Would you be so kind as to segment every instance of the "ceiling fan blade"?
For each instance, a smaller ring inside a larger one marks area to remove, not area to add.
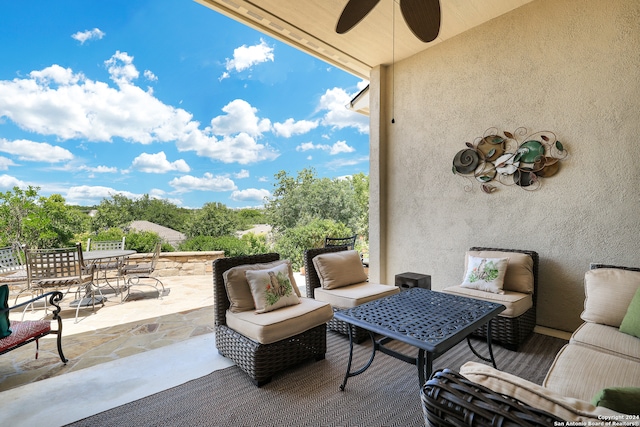
[[[380,0],[349,0],[342,13],[338,21],[336,28],[336,32],[339,34],[343,34],[347,32],[360,22],[376,5]]]
[[[441,22],[441,12],[439,0],[400,0],[400,6],[404,19],[408,26],[417,38],[426,43],[432,41],[438,36]]]

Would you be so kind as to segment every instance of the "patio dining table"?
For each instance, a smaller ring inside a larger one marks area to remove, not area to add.
[[[88,266],[95,265],[102,272],[104,272],[104,281],[108,287],[112,289],[115,294],[120,294],[122,303],[122,291],[120,288],[120,276],[118,270],[119,266],[126,257],[136,253],[136,250],[114,249],[110,249],[108,250],[100,250],[82,251],[83,259]],[[116,287],[112,286],[107,277],[107,271],[116,271]],[[98,277],[95,284],[96,287],[100,288],[99,279]]]

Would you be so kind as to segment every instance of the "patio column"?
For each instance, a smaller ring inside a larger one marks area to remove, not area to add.
[[[387,275],[386,267],[387,253],[387,208],[387,152],[388,128],[391,119],[388,112],[388,67],[383,65],[371,69],[369,94],[370,110],[370,131],[369,210],[369,278],[372,283],[385,283]]]

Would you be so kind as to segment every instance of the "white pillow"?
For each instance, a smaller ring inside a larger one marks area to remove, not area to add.
[[[469,256],[467,270],[461,287],[499,294],[504,294],[503,288],[504,280],[508,264],[509,258],[489,258]]]
[[[263,313],[275,310],[286,306],[299,304],[300,300],[294,291],[287,264],[283,264],[266,270],[247,270],[245,274],[250,287],[256,309],[256,313]]]

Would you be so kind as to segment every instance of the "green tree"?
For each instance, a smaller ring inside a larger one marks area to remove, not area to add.
[[[314,169],[302,169],[295,179],[282,170],[276,174],[276,182],[272,197],[268,199],[265,209],[265,216],[276,232],[282,233],[287,229],[306,224],[315,219],[330,219],[343,224],[354,230],[358,229],[358,220],[361,214],[354,183],[351,178],[340,179],[318,178]]]
[[[176,205],[164,199],[160,199],[150,198],[147,193],[140,198],[132,202],[132,208],[131,217],[136,220],[146,220],[175,230],[182,231],[184,230],[185,223],[190,213],[187,209],[180,208]]]
[[[214,237],[227,236],[231,235],[238,230],[238,221],[234,212],[223,204],[219,203],[206,203],[201,209],[194,211],[190,217],[186,222],[184,232],[188,238],[199,236],[210,236]]]
[[[368,241],[369,235],[369,176],[359,172],[351,177],[353,188],[354,188],[355,196],[358,212],[355,224],[355,229],[357,234],[363,237],[364,241]]]
[[[111,228],[121,228],[126,226],[132,221],[136,219],[133,215],[133,208],[134,202],[125,196],[120,194],[113,194],[111,198],[102,200],[96,210],[97,211],[91,221],[91,231],[96,231],[105,230]]]
[[[245,208],[237,211],[237,215],[239,224],[239,230],[246,230],[252,227],[257,224],[262,224],[267,223],[263,211],[259,209],[255,209]]]
[[[23,226],[24,221],[27,217],[38,209],[37,202],[38,192],[40,188],[29,186],[25,191],[16,186],[12,191],[8,191],[4,193],[0,193],[0,229],[3,231],[1,237],[3,246],[15,243],[26,244]]]
[[[38,203],[38,208],[33,211],[25,218],[23,227],[25,238],[25,242],[30,246],[44,248],[66,247],[71,246],[75,243],[74,236],[86,229],[88,217],[78,209],[67,206],[65,200],[60,194],[53,194],[47,198],[41,197]]]
[[[326,236],[346,236],[353,235],[353,231],[343,224],[329,219],[314,219],[305,225],[289,228],[280,234],[274,245],[274,250],[280,254],[282,258],[291,260],[293,269],[299,269],[303,264],[303,253],[306,249],[322,247]]]

